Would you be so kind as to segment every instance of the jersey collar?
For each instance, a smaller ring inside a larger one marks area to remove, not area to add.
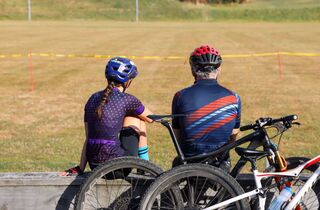
[[[200,79],[202,80],[197,80],[195,84],[204,85],[217,85],[218,83],[216,79]]]

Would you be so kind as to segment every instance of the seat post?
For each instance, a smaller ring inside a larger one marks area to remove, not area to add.
[[[175,148],[177,152],[179,157],[180,157],[183,162],[184,162],[185,158],[180,146],[176,137],[173,130],[171,123],[167,122],[168,121],[164,121],[160,123],[163,125],[168,129],[172,140]]]
[[[256,159],[250,158],[244,156],[244,158],[248,160],[251,164],[251,167],[252,171],[255,170],[257,170],[256,161]]]

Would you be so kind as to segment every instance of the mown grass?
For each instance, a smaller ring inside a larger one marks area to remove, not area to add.
[[[152,110],[158,114],[170,113],[171,101],[175,92],[193,83],[187,60],[190,51],[201,44],[206,43],[212,44],[224,55],[285,51],[319,53],[320,33],[319,23],[197,23],[141,23],[94,21],[71,21],[61,22],[37,21],[29,23],[24,21],[1,21],[0,26],[0,54],[35,53],[84,54],[144,56],[179,56],[187,59],[170,60],[160,59],[156,60],[134,59],[139,69],[140,74],[134,81],[128,91],[138,97]],[[0,58],[0,148],[0,171],[60,171],[78,163],[80,153],[84,139],[83,122],[83,107],[91,93],[104,88],[106,84],[104,78],[104,70],[106,59],[41,57],[34,56],[32,60],[35,82],[35,90],[30,92],[29,57],[10,57]],[[242,124],[250,123],[262,116],[278,117],[294,113],[299,115],[301,127],[292,129],[285,134],[280,151],[287,156],[304,156],[311,157],[319,154],[320,148],[318,141],[320,134],[319,113],[320,91],[318,83],[320,78],[319,69],[320,57],[303,57],[281,56],[282,68],[282,79],[280,79],[277,56],[264,57],[232,58],[224,57],[224,61],[220,83],[240,94],[243,101]],[[148,134],[151,160],[166,168],[170,167],[171,161],[176,154],[166,129],[160,125],[154,123],[148,126]]]
[[[253,0],[246,4],[216,5],[196,5],[180,2],[177,0],[140,0],[139,20],[144,21],[220,21],[224,20],[241,21],[320,21],[320,6],[318,0],[287,0],[283,1],[269,0]],[[69,20],[80,19],[103,20],[110,20],[135,21],[135,0],[119,0],[115,1],[111,0],[73,0],[69,1],[57,0],[32,0],[32,18],[35,20]],[[27,1],[9,0],[4,0],[0,2],[0,20],[23,20],[27,19]]]

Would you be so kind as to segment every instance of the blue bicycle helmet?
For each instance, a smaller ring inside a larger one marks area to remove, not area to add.
[[[108,62],[106,66],[105,73],[105,77],[109,80],[114,80],[120,83],[124,83],[128,81],[130,79],[132,79],[136,77],[138,73],[136,65],[130,60],[126,58],[118,57],[114,57],[116,58],[111,58]]]

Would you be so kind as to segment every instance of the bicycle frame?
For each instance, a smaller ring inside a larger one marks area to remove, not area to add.
[[[265,148],[270,148],[275,155],[275,156],[267,159],[270,161],[270,159],[275,160],[279,154],[277,148],[272,145],[265,129],[262,128],[247,135],[240,139],[239,139],[232,143],[226,145],[213,152],[208,153],[203,155],[199,155],[190,157],[185,157],[180,146],[176,137],[173,131],[172,124],[167,121],[161,121],[161,124],[165,126],[169,131],[173,143],[178,155],[185,164],[189,161],[193,161],[202,159],[206,159],[212,157],[216,157],[227,151],[229,151],[245,143],[250,142],[247,148],[253,150],[261,146]],[[240,158],[230,173],[231,176],[235,178],[240,172],[244,166],[246,164],[247,160]]]
[[[302,171],[310,166],[320,162],[320,155],[307,162],[293,169],[282,172],[276,172],[262,173],[255,169],[253,170],[254,180],[255,178],[256,189],[235,197],[222,202],[212,206],[204,209],[205,210],[212,210],[217,209],[242,199],[258,195],[259,201],[259,206],[261,210],[265,209],[265,203],[266,199],[264,195],[268,188],[262,188],[261,179],[268,177],[298,177]],[[317,169],[310,177],[304,185],[287,205],[286,204],[285,210],[291,210],[295,208],[299,204],[303,197],[312,187],[317,180],[320,175],[320,165]]]

